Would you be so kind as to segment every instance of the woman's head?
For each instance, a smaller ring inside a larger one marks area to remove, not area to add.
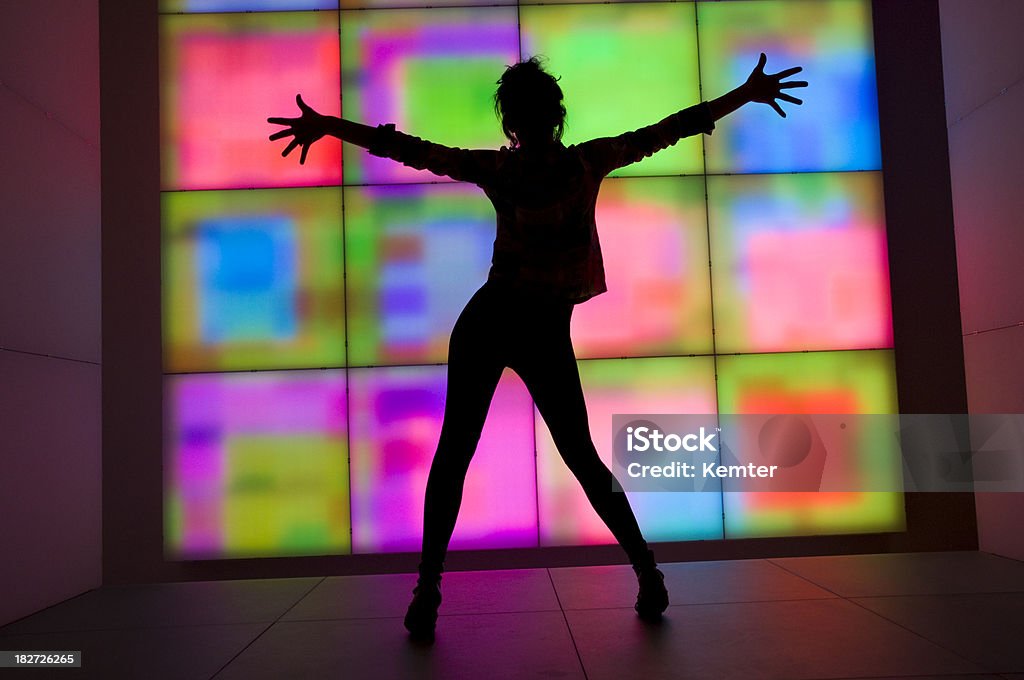
[[[528,60],[508,67],[497,82],[498,87],[495,93],[495,110],[500,119],[503,131],[515,149],[525,141],[528,145],[560,140],[564,130],[566,113],[562,92],[556,79],[544,70],[539,57],[532,57]]]

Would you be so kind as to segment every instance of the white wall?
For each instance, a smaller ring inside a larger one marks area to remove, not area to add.
[[[0,556],[0,625],[98,586],[101,579],[100,305],[100,222],[98,13],[96,0],[0,1],[0,217],[0,533],[4,542]]]
[[[969,411],[981,413],[1024,413],[1024,47],[1024,2],[1017,0],[940,0],[940,8],[947,117]],[[980,549],[1024,560],[1024,535],[1019,522],[1024,513],[1024,494],[976,494]]]

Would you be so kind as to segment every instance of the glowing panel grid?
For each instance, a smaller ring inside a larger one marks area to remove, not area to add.
[[[742,83],[761,50],[770,54],[769,71],[801,63],[813,87],[792,92],[808,102],[784,122],[765,106],[750,106],[719,123],[713,135],[695,137],[615,174],[644,176],[606,180],[597,210],[610,292],[574,310],[573,331],[595,444],[606,459],[611,414],[627,412],[895,412],[891,351],[820,351],[797,354],[757,353],[888,348],[892,343],[880,174],[879,163],[869,2],[859,0],[521,5],[509,6],[385,10],[277,12],[286,9],[336,9],[321,0],[163,0],[162,12],[256,11],[264,14],[197,14],[161,17],[163,186],[164,190],[349,185],[342,188],[164,194],[165,367],[169,371],[338,367],[328,371],[168,377],[168,555],[191,558],[415,550],[419,548],[423,490],[443,411],[444,367],[416,365],[442,362],[453,320],[487,273],[494,214],[480,191],[346,147],[329,138],[316,144],[305,166],[279,156],[285,142],[267,143],[266,115],[293,115],[295,91],[317,109],[371,124],[393,122],[403,131],[452,146],[490,148],[506,144],[492,111],[494,80],[521,54],[544,53],[561,81],[569,114],[565,143],[631,130]],[[452,549],[614,543],[567,470],[518,378],[505,374],[470,474]],[[902,530],[900,494],[643,494],[629,496],[647,539],[657,541]],[[309,465],[334,486],[312,494],[345,511],[322,523],[322,501],[304,506],[283,452],[309,449]],[[415,7],[416,0],[343,0],[342,7]],[[250,406],[261,399],[265,430],[227,402]],[[244,526],[243,514],[273,513],[284,525]],[[310,403],[318,400],[338,407],[330,419]],[[819,174],[716,176],[720,173],[794,173]]]
[[[493,207],[475,188],[462,184],[450,184],[349,187],[345,189],[345,210],[348,296],[349,366],[444,362],[451,328],[466,301],[488,274],[494,231]],[[573,335],[578,358],[712,353],[711,302],[703,178],[619,178],[605,183],[596,209],[602,237],[609,291],[573,311]]]
[[[344,371],[292,371],[249,374],[210,374],[168,377],[166,398],[165,496],[165,546],[170,557],[190,559],[350,553],[349,492]]]
[[[187,371],[345,366],[345,344],[341,191],[337,188],[259,190],[246,192],[176,192],[163,194],[164,320],[165,367],[170,371]]]

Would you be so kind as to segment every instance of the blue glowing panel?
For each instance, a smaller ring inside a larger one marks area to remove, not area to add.
[[[270,216],[266,218],[232,218],[213,220],[199,225],[198,254],[201,285],[201,317],[202,341],[212,343],[264,339],[275,341],[286,340],[295,334],[297,323],[293,301],[296,289],[296,245],[294,237],[295,227],[287,217]]]
[[[163,260],[162,264],[165,368],[171,372],[338,366],[345,365],[344,291],[340,188],[316,188],[275,190],[172,192],[163,194]]]
[[[809,87],[787,91],[805,102],[802,106],[779,102],[789,115],[785,120],[766,104],[749,104],[720,122],[714,134],[705,140],[707,173],[867,170],[880,169],[876,87],[870,2],[866,0],[784,0],[765,2],[709,2],[697,3],[702,91],[705,99],[712,99],[744,83],[763,51],[769,57],[765,72],[774,73],[798,64],[805,70],[793,78],[808,81]]]

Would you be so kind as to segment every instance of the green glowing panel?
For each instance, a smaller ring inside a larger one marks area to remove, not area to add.
[[[654,123],[670,114],[699,102],[698,70],[695,11],[692,3],[668,3],[532,6],[520,7],[523,57],[538,54],[548,57],[547,67],[560,81],[568,114],[564,143],[577,143],[598,137],[613,136]],[[617,175],[700,174],[703,170],[701,135],[695,135],[640,162],[611,173]]]
[[[720,414],[764,413],[881,414],[897,412],[894,359],[891,350],[720,356],[717,361]],[[776,492],[748,493],[725,492],[724,497],[726,538],[735,538],[903,531],[905,526],[902,492]],[[879,448],[892,446],[887,440],[870,432],[860,439],[863,450],[841,457],[844,465],[858,460],[864,476],[877,475]],[[835,474],[826,456],[821,475]]]

